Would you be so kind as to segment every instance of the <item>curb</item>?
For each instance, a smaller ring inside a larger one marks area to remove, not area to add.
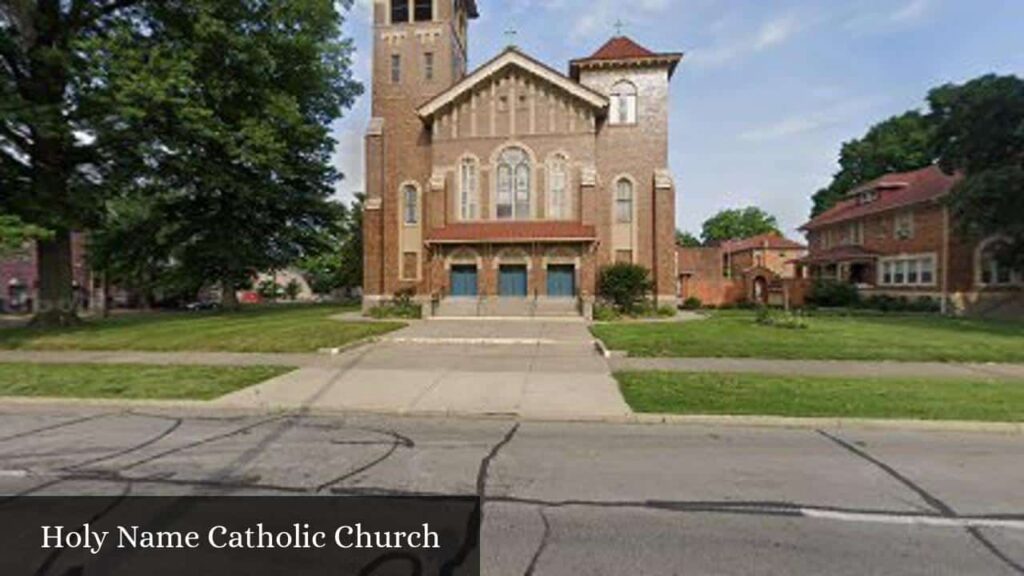
[[[703,425],[774,428],[799,428],[806,429],[829,428],[879,429],[886,430],[911,431],[974,432],[1020,435],[1024,433],[1024,423],[941,420],[917,420],[805,417],[701,415],[690,415],[646,413],[633,415],[629,418],[633,423],[652,425]]]
[[[348,351],[370,344],[377,343],[382,340],[382,336],[371,336],[338,347],[322,348],[318,349],[316,353],[328,355],[336,356]]]
[[[135,408],[170,409],[248,414],[277,414],[291,412],[317,416],[363,415],[408,418],[489,420],[509,420],[544,423],[610,424],[652,426],[714,426],[744,428],[765,428],[814,430],[822,428],[930,432],[982,433],[1012,435],[1024,435],[1024,423],[927,420],[890,420],[878,419],[752,416],[654,414],[557,414],[479,413],[447,410],[419,411],[301,407],[271,404],[254,406],[216,405],[211,401],[189,400],[135,400],[6,397],[0,396],[0,408],[105,408],[129,410]]]

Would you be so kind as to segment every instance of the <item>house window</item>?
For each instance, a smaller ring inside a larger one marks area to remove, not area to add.
[[[414,17],[416,22],[433,21],[433,0],[415,0]]]
[[[402,276],[403,280],[416,280],[418,277],[418,254],[415,252],[403,252]]]
[[[460,218],[463,220],[472,220],[478,218],[478,166],[475,160],[467,158],[462,161],[460,176]]]
[[[497,173],[497,198],[496,207],[498,219],[512,219],[521,220],[530,218],[531,196],[531,169],[529,157],[523,149],[516,147],[512,147],[503,151],[498,160]]]
[[[844,240],[844,244],[849,245],[859,245],[863,243],[863,222],[858,221],[849,223]]]
[[[894,218],[894,237],[898,239],[909,239],[913,237],[913,233],[914,221],[912,212],[906,212],[899,215]]]
[[[391,23],[405,23],[409,21],[409,0],[392,0],[391,5]]]
[[[1024,279],[1020,271],[1013,271],[1011,267],[1000,261],[1001,254],[1007,247],[1004,240],[994,240],[984,244],[980,253],[979,262],[980,271],[979,278],[981,284],[989,286],[1006,286],[1021,283]]]
[[[625,178],[618,179],[616,190],[616,221],[619,223],[631,223],[633,220],[633,185],[631,181]]]
[[[625,81],[621,81],[613,86],[610,97],[609,123],[613,125],[635,124],[637,120],[637,89],[631,82]]]
[[[391,54],[391,60],[390,79],[392,84],[397,84],[401,82],[401,56],[397,54]]]
[[[568,181],[568,171],[567,160],[565,156],[559,154],[552,158],[549,168],[548,175],[548,188],[549,210],[548,217],[552,219],[565,219],[569,212],[567,199]]]
[[[888,258],[882,260],[880,264],[879,283],[884,286],[933,286],[935,282],[935,255],[918,255],[914,256]]]
[[[414,225],[418,223],[419,219],[418,193],[415,187],[411,185],[406,185],[403,190],[404,224],[409,225]]]
[[[432,81],[434,78],[434,52],[425,52],[424,55],[424,77],[426,81]]]

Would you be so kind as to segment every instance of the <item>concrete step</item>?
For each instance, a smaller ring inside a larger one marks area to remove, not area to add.
[[[484,317],[532,317],[553,318],[580,317],[580,312],[577,300],[572,298],[497,298],[471,299],[449,298],[438,303],[432,315],[443,318]]]

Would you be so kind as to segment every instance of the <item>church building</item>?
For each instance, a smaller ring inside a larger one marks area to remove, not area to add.
[[[600,267],[616,262],[634,262],[649,269],[659,305],[676,304],[675,187],[668,166],[669,84],[683,54],[654,52],[621,35],[611,39],[591,55],[572,60],[564,73],[511,46],[473,71],[467,70],[470,22],[479,16],[476,0],[374,0],[372,118],[366,135],[364,305],[371,306],[405,290],[443,310],[485,315],[563,306],[584,312],[594,300]]]

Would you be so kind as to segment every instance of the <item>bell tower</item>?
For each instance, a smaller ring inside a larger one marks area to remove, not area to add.
[[[431,175],[429,134],[415,111],[419,105],[458,82],[466,75],[468,56],[468,21],[478,17],[476,0],[374,0],[371,104],[372,118],[366,134],[366,201],[364,221],[364,305],[370,306],[402,289],[423,287],[425,271],[425,256],[423,242],[425,195],[429,193]]]

